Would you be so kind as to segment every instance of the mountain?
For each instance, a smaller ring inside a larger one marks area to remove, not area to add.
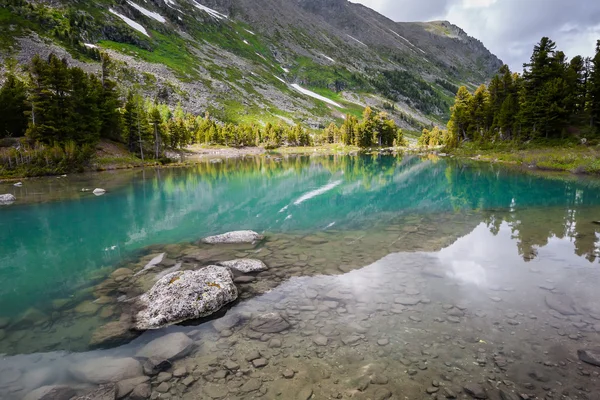
[[[0,47],[3,57],[13,57],[23,64],[37,53],[44,55],[54,52],[91,71],[99,70],[97,49],[107,52],[116,60],[118,80],[126,86],[138,86],[146,95],[173,104],[180,102],[189,111],[200,114],[206,112],[223,121],[298,121],[313,127],[323,126],[333,119],[340,120],[346,113],[359,114],[365,105],[387,109],[403,128],[418,130],[425,125],[446,123],[450,104],[459,85],[466,85],[471,89],[489,80],[503,63],[481,43],[447,21],[403,23],[395,22],[364,6],[343,0],[70,0],[27,1],[23,0],[0,0]]]

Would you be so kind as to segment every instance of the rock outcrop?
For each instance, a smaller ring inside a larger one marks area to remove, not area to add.
[[[164,276],[146,293],[138,298],[138,306],[142,309],[136,314],[134,328],[140,330],[156,329],[188,320],[201,318],[212,314],[220,309],[225,305],[237,299],[238,292],[233,280],[233,275],[229,269],[225,267],[212,265],[197,271],[178,271]]]
[[[235,231],[213,236],[205,237],[207,238],[202,239],[202,242],[208,244],[253,244],[258,242],[264,239],[265,237],[253,231],[247,230],[243,231]]]

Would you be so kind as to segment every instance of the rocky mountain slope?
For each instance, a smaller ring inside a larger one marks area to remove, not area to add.
[[[502,64],[483,44],[448,22],[397,23],[364,6],[341,0],[117,0],[51,0],[31,2],[23,0],[0,0],[0,50],[3,58],[10,56],[23,63],[36,54],[60,53],[89,70],[99,69],[97,49],[108,52],[119,62],[115,73],[124,85],[140,87],[147,95],[169,103],[181,102],[187,110],[201,114],[207,111],[217,118],[226,121],[295,121],[318,127],[347,113],[359,114],[365,105],[388,109],[404,128],[417,130],[432,123],[444,123],[457,86],[465,84],[472,88],[488,80]]]

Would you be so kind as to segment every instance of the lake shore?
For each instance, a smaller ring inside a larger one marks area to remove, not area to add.
[[[426,149],[414,147],[380,148],[364,149],[354,146],[345,146],[337,144],[326,145],[299,147],[283,147],[272,149],[261,147],[240,147],[193,145],[179,151],[168,151],[167,156],[173,161],[165,164],[153,160],[145,162],[129,153],[126,158],[120,151],[112,152],[104,145],[95,162],[85,172],[96,172],[135,169],[145,167],[173,168],[187,166],[206,161],[217,162],[238,158],[262,156],[277,158],[298,155],[306,156],[349,155],[379,153],[391,154],[400,153],[419,155],[429,154],[450,156],[456,158],[491,163],[499,163],[534,172],[600,176],[600,150],[590,146],[546,147],[533,147],[513,148],[506,146],[489,149],[483,149],[472,146],[464,146],[447,151],[443,149]],[[18,182],[24,180],[43,176],[0,176],[0,183]]]
[[[250,156],[261,156],[280,157],[294,155],[343,155],[354,154],[366,150],[355,146],[344,146],[337,144],[301,147],[282,147],[274,149],[266,149],[262,147],[237,147],[193,145],[179,151],[168,150],[167,155],[173,162],[161,163],[155,160],[144,161],[132,155],[113,145],[103,143],[95,161],[89,168],[85,169],[84,173],[134,169],[145,167],[158,167],[171,168],[192,165],[198,162],[211,161],[216,162]],[[47,176],[56,176],[63,174],[47,175],[24,175],[8,176],[0,174],[0,183],[8,183]],[[392,150],[385,148],[386,152],[391,152]]]
[[[481,149],[469,146],[465,146],[452,150],[449,154],[459,158],[467,158],[478,161],[513,165],[536,171],[565,172],[580,175],[600,175],[600,151],[596,147],[586,146],[544,147],[529,147],[519,148],[501,147],[490,149]]]

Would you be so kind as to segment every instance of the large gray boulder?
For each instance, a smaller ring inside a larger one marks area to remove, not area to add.
[[[188,355],[194,346],[194,341],[182,332],[176,332],[160,337],[150,342],[137,352],[136,356],[144,358],[154,358],[173,361]]]
[[[16,201],[16,197],[14,195],[10,194],[0,194],[0,205],[9,204],[14,203],[12,202]]]
[[[258,242],[264,239],[264,236],[257,233],[253,231],[247,230],[242,231],[235,231],[213,236],[207,237],[201,240],[203,243],[212,244],[253,244]]]
[[[235,260],[220,262],[219,264],[225,267],[236,270],[242,273],[246,273],[259,272],[264,271],[268,269],[264,262],[260,260],[252,259],[235,259]]]
[[[123,358],[102,357],[88,360],[73,365],[68,369],[73,377],[82,382],[96,384],[102,384],[121,381],[122,380],[137,377],[143,375],[143,369],[141,363],[136,359],[127,357]]]
[[[150,290],[139,298],[138,303],[141,309],[136,316],[134,325],[135,329],[141,330],[156,329],[188,320],[201,318],[212,314],[225,305],[237,299],[238,294],[237,289],[233,282],[233,274],[228,268],[212,265],[197,271],[178,271],[166,275],[156,282]]]

